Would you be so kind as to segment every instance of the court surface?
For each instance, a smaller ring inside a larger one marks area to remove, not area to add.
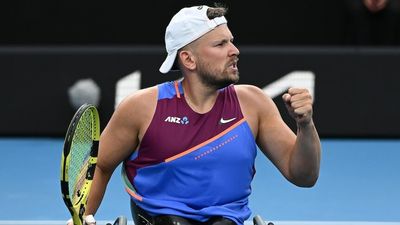
[[[400,225],[400,140],[354,140],[322,139],[323,150],[320,177],[316,186],[310,189],[296,187],[285,180],[267,159],[259,151],[256,161],[256,174],[252,186],[253,192],[250,198],[250,206],[254,215],[259,214],[267,221],[271,221],[278,225],[301,225],[305,224],[316,225],[329,224],[348,225],[376,225],[380,224],[391,225]],[[0,224],[64,224],[69,217],[68,212],[62,200],[59,181],[59,170],[63,140],[59,138],[0,138],[0,150],[2,154],[0,158]],[[120,178],[120,169],[118,167],[111,180],[103,203],[96,216],[100,225],[120,215],[126,215],[131,222],[129,206],[129,196],[124,192],[122,182]]]

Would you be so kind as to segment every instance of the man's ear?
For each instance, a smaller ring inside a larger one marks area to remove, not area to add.
[[[182,50],[178,52],[178,56],[180,59],[181,66],[189,70],[194,70],[196,67],[196,62],[195,57],[191,51],[183,50]]]

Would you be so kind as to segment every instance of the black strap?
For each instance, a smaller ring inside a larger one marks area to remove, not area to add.
[[[145,211],[139,207],[132,201],[131,202],[131,212],[134,222],[135,225],[155,225],[154,218],[151,216]]]
[[[229,219],[219,216],[210,218],[207,222],[201,222],[194,220],[173,215],[159,215],[154,217],[150,215],[144,210],[138,206],[131,200],[131,211],[134,221],[135,225],[178,225],[176,224],[183,225],[236,225],[236,223]]]

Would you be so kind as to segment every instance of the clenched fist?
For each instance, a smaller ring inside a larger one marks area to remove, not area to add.
[[[306,125],[311,122],[312,118],[313,110],[312,103],[313,105],[313,100],[311,95],[307,89],[299,88],[289,88],[287,93],[285,93],[282,97],[282,98],[291,117],[295,119],[298,125]]]

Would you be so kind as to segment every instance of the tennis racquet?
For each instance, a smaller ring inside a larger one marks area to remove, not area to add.
[[[267,225],[263,218],[259,215],[257,215],[253,217],[253,224],[256,225]],[[275,225],[271,222],[269,222],[268,225]]]
[[[95,106],[88,104],[84,104],[77,110],[70,123],[65,137],[61,163],[61,190],[63,199],[72,217],[74,225],[83,225],[83,215],[85,211],[88,196],[92,182],[93,177],[97,160],[98,147],[100,134],[100,127],[98,111]]]
[[[123,216],[119,216],[115,221],[113,224],[109,223],[105,224],[108,225],[127,225],[127,218]]]

